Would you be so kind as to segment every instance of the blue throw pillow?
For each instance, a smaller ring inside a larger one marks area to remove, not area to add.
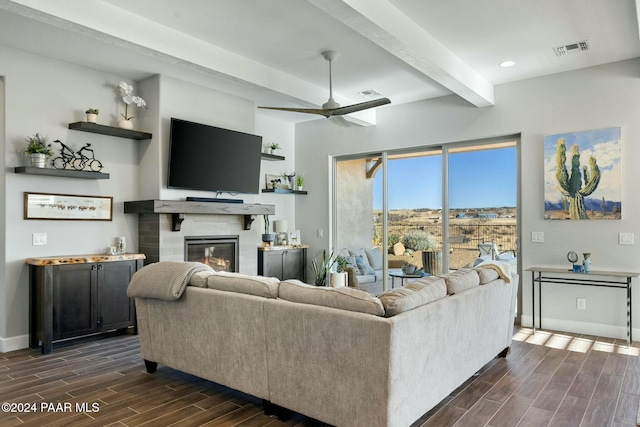
[[[363,275],[373,275],[375,274],[375,270],[368,264],[368,262],[369,261],[365,262],[362,256],[356,256],[356,262],[358,267],[361,271]]]

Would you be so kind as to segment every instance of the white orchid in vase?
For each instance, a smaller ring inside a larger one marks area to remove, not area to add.
[[[132,95],[133,87],[122,80],[119,85],[119,88],[121,92],[123,101],[125,104],[125,113],[120,115],[125,119],[118,122],[119,127],[128,128],[132,128],[132,124],[130,120],[135,116],[128,116],[128,106],[133,103],[138,107],[142,108],[146,108],[146,102],[141,97]]]

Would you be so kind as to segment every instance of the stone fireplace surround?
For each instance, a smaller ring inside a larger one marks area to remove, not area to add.
[[[238,272],[248,274],[257,274],[257,249],[261,243],[259,226],[250,226],[257,215],[274,215],[275,205],[211,203],[175,201],[147,200],[143,201],[125,202],[125,213],[138,214],[138,252],[146,255],[145,264],[161,261],[184,261],[184,238],[193,236],[238,235]],[[181,221],[179,230],[175,231],[175,216],[180,213]]]

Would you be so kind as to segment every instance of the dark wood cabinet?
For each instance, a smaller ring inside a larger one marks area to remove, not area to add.
[[[281,280],[292,279],[297,279],[306,282],[306,269],[307,247],[296,247],[290,248],[287,247],[283,248],[274,248],[272,249],[258,248],[258,274],[264,276],[271,277],[275,277]]]
[[[130,254],[120,256],[107,256],[60,258],[32,258],[28,260],[30,275],[30,347],[35,348],[42,345],[42,354],[51,353],[53,342],[98,333],[135,326],[135,311],[134,300],[127,297],[126,290],[133,274],[143,266],[144,255]]]

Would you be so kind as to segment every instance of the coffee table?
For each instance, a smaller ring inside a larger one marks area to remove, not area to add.
[[[406,274],[400,271],[401,272],[389,272],[390,277],[391,275],[392,281],[392,290],[394,287],[396,277],[397,278],[399,278],[401,287],[404,286],[404,282],[406,279],[415,278],[419,278],[430,275],[428,273],[422,274]]]

